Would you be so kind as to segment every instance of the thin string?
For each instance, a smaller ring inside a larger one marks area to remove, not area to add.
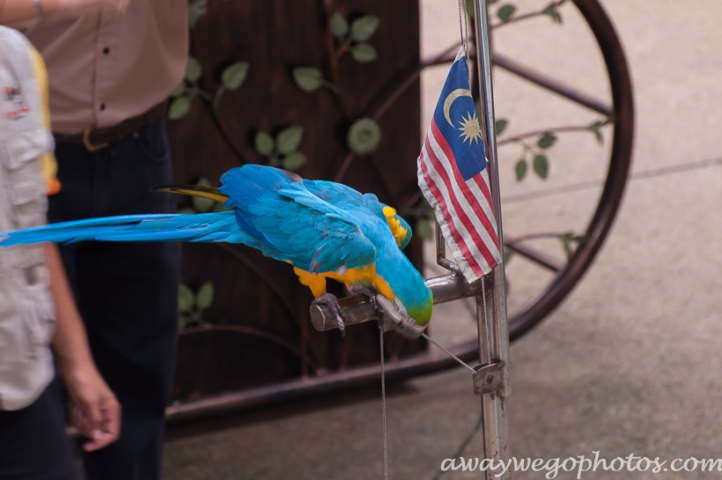
[[[466,4],[467,0],[458,0],[459,14],[459,23],[461,42],[466,62],[465,68],[466,68],[470,89],[471,87],[471,80],[472,80],[470,71],[468,67],[469,62],[468,39],[468,21]]]
[[[384,480],[388,480],[388,455],[387,432],[386,405],[385,382],[384,359],[384,326],[380,325],[380,352],[381,375],[382,397],[382,411],[383,433],[383,458]]]
[[[429,336],[422,332],[421,335],[423,337],[433,344],[439,348],[456,361],[461,365],[468,369],[473,373],[477,373],[474,369],[458,357],[448,350],[435,341]]]
[[[484,322],[485,330],[485,338],[487,346],[487,363],[491,364],[491,353],[490,336],[490,332],[487,311],[486,293],[485,286],[485,280],[483,276],[481,279],[482,298],[483,312],[482,314]]]

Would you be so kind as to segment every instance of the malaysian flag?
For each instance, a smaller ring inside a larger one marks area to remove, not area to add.
[[[488,273],[501,262],[497,228],[489,186],[489,179],[486,167],[487,162],[480,128],[469,86],[468,64],[461,48],[452,66],[436,107],[426,139],[418,160],[418,183],[425,197],[433,208],[443,235],[456,261],[467,279],[471,282]]]

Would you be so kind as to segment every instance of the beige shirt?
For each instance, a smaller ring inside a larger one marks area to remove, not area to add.
[[[77,134],[89,127],[102,128],[114,126],[125,120],[139,115],[165,100],[184,77],[188,53],[187,0],[130,0],[127,10],[122,13],[111,5],[94,6],[79,13],[57,12],[15,27],[25,34],[40,52],[46,63],[50,80],[50,103],[52,130],[59,133]]]

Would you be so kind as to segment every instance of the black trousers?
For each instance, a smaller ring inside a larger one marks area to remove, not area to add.
[[[65,435],[65,416],[60,391],[59,382],[53,381],[36,401],[23,409],[12,411],[0,411],[0,480],[77,480],[79,475],[70,438]]]
[[[122,405],[122,428],[119,441],[101,451],[84,454],[83,462],[87,480],[156,480],[160,478],[164,427],[164,411],[169,399],[174,367],[178,317],[177,306],[180,260],[180,249],[178,243],[122,243],[85,242],[61,246],[61,251],[78,306],[85,323],[93,356],[101,373]],[[56,152],[61,192],[50,198],[49,219],[52,223],[92,217],[132,214],[175,212],[175,197],[166,193],[149,192],[150,187],[172,183],[173,179],[168,140],[164,119],[151,123],[135,134],[90,154],[82,145],[57,145]]]

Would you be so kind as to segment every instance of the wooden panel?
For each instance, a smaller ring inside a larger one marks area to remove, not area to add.
[[[219,77],[225,66],[240,60],[250,62],[249,75],[240,89],[223,94],[215,119],[209,102],[195,97],[188,115],[169,126],[178,183],[192,183],[204,176],[217,186],[222,172],[245,163],[268,163],[254,151],[253,139],[258,129],[275,134],[289,125],[301,125],[305,132],[299,149],[310,160],[298,171],[303,177],[333,179],[347,154],[346,135],[352,121],[372,114],[409,71],[419,63],[419,14],[416,0],[361,0],[338,2],[338,10],[351,19],[364,15],[376,15],[381,21],[377,32],[370,40],[380,55],[374,63],[358,64],[347,54],[341,56],[335,69],[329,59],[325,1],[210,1],[208,12],[192,31],[191,54],[200,60],[204,71],[198,85],[212,94],[220,87]],[[183,279],[193,288],[210,281],[216,286],[216,299],[203,318],[217,327],[194,328],[181,334],[174,399],[182,400],[231,389],[245,388],[306,374],[313,375],[378,360],[378,330],[371,324],[351,328],[343,341],[338,332],[318,333],[312,329],[307,310],[312,299],[309,290],[299,285],[291,268],[244,246],[184,245]],[[415,166],[420,144],[420,91],[418,82],[407,89],[379,121],[383,134],[379,149],[367,158],[355,158],[343,181],[363,192],[375,192],[383,202],[400,205],[416,190]],[[300,90],[291,77],[291,69],[297,66],[315,66],[337,85],[338,95],[325,88],[311,93]],[[394,357],[425,349],[425,344],[389,337],[388,351]],[[421,242],[415,237],[406,252],[416,265],[421,264]],[[221,128],[228,133],[233,146],[221,135]],[[245,331],[231,331],[233,325],[243,327]]]

